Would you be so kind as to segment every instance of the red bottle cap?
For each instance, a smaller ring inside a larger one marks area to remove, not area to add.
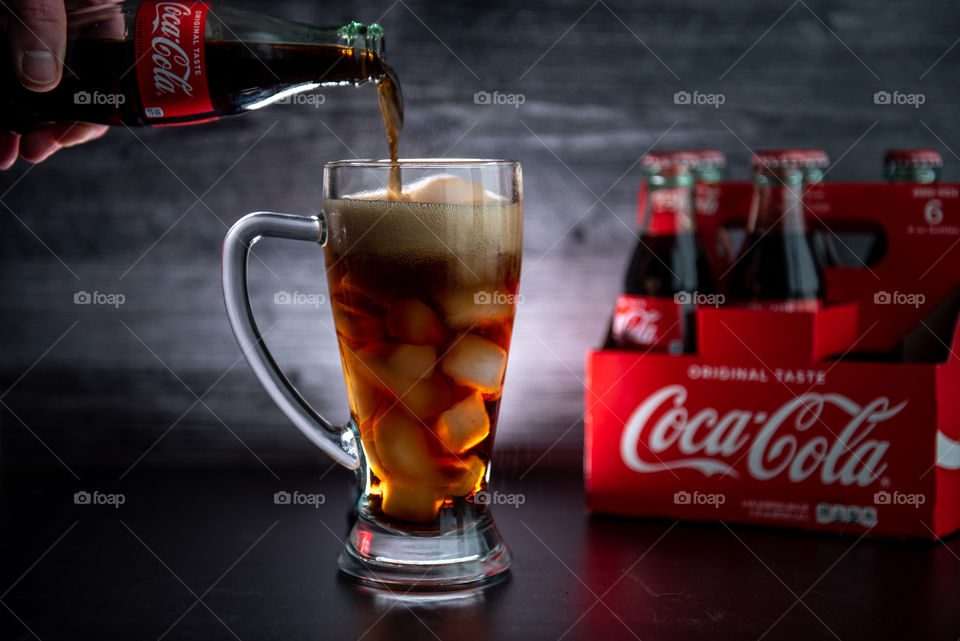
[[[642,163],[644,169],[652,169],[681,166],[688,167],[692,167],[700,160],[699,156],[695,153],[687,151],[653,151],[644,155]]]
[[[724,167],[726,166],[726,156],[722,151],[715,149],[700,149],[692,151],[698,158],[700,164],[705,166]]]
[[[819,149],[811,149],[806,150],[807,158],[803,166],[809,168],[819,168],[823,169],[829,166],[829,157],[825,150]]]
[[[885,165],[891,165],[909,167],[932,167],[939,168],[943,166],[942,157],[939,151],[935,149],[923,148],[921,149],[893,149],[886,152],[884,160]]]
[[[751,158],[751,166],[756,169],[765,167],[773,169],[788,167],[804,168],[813,167],[826,167],[829,163],[829,158],[825,151],[818,149],[781,149],[777,150],[764,150],[756,151]]]

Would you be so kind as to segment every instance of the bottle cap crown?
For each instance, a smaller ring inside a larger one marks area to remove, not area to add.
[[[884,160],[884,164],[888,166],[903,167],[930,167],[939,168],[943,165],[941,153],[936,149],[924,148],[916,149],[893,149],[886,152]]]
[[[751,158],[751,165],[755,170],[789,168],[825,168],[829,163],[829,158],[826,152],[820,149],[778,149],[755,151]]]

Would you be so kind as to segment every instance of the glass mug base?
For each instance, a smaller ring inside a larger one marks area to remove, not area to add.
[[[403,586],[424,590],[474,585],[489,581],[509,570],[511,555],[496,527],[488,509],[466,504],[449,510],[451,514],[441,515],[441,527],[433,527],[414,534],[407,529],[400,531],[377,521],[365,509],[361,511],[338,557],[339,568],[344,574],[365,584],[388,587]],[[452,520],[454,527],[442,527],[444,520]]]

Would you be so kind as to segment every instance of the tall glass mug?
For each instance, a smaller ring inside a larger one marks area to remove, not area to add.
[[[224,243],[222,276],[227,313],[243,353],[263,386],[286,415],[308,438],[345,467],[356,470],[361,489],[357,519],[338,559],[342,571],[373,583],[450,587],[484,580],[508,569],[511,557],[490,516],[487,503],[491,454],[519,286],[522,237],[522,193],[520,165],[508,160],[401,160],[402,198],[398,199],[385,188],[394,166],[388,161],[338,161],[325,165],[323,212],[313,217],[261,212],[246,215],[231,228]],[[264,345],[252,315],[246,287],[246,265],[249,246],[264,236],[319,242],[324,248],[331,303],[352,417],[345,426],[333,426],[310,407],[285,378]]]

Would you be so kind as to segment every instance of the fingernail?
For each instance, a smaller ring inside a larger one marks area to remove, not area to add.
[[[49,51],[39,50],[26,51],[21,54],[20,65],[21,76],[32,83],[40,86],[50,84],[56,80],[57,70],[56,61],[54,57]]]

